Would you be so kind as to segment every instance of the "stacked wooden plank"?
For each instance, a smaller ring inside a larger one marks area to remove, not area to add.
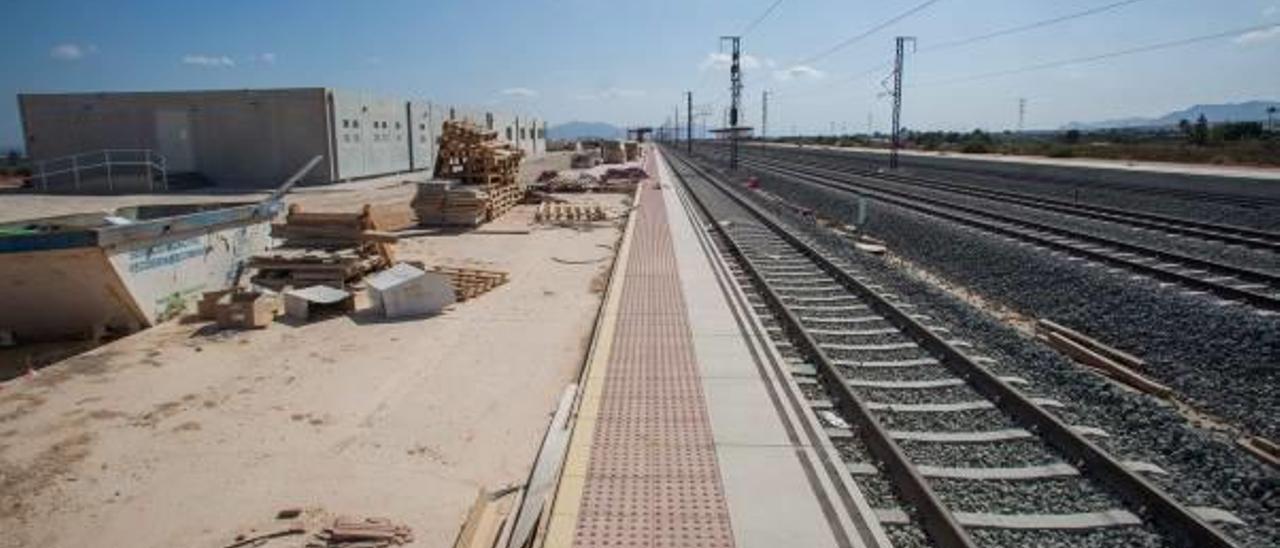
[[[362,254],[354,250],[315,250],[282,248],[269,253],[254,256],[249,261],[248,266],[257,270],[257,274],[250,280],[255,284],[280,292],[286,287],[302,288],[317,285],[326,285],[340,289],[346,288],[347,284],[357,281],[367,274],[385,268],[381,257]]]
[[[441,266],[434,266],[430,270],[449,276],[457,297],[458,302],[474,298],[506,283],[509,277],[508,273],[499,271],[493,271],[461,267]]]
[[[316,534],[315,541],[307,545],[328,548],[355,547],[364,548],[378,548],[408,544],[414,541],[412,529],[408,526],[382,518],[368,518],[362,519],[347,517],[339,517],[334,520],[333,524]]]
[[[484,201],[485,220],[493,220],[504,214],[522,200],[524,191],[517,181],[523,151],[498,141],[496,132],[482,129],[478,126],[464,121],[445,121],[436,162],[436,174],[438,178],[455,180],[465,187],[471,187],[478,191],[472,198]],[[441,208],[445,208],[451,203],[447,198]],[[460,204],[466,201],[459,199]]]
[[[286,287],[302,288],[317,285],[327,285],[341,289],[369,273],[387,268],[395,262],[394,247],[398,237],[378,230],[367,205],[358,213],[304,212],[297,204],[289,208],[285,224],[272,224],[272,236],[284,239],[283,244],[270,252],[252,257],[247,264],[258,271],[251,281],[256,284],[279,291]]]
[[[487,193],[475,186],[459,186],[450,181],[431,181],[419,183],[417,192],[411,204],[418,217],[420,224],[432,226],[477,226],[488,219],[489,198]]]

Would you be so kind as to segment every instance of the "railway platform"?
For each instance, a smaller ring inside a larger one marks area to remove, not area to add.
[[[763,326],[725,264],[686,195],[656,148],[651,148],[646,166],[651,177],[638,192],[638,205],[619,252],[574,409],[571,436],[544,538],[547,547],[841,547],[888,546],[886,535],[828,439]]]

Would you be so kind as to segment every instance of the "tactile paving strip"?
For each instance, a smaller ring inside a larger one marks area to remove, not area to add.
[[[624,278],[617,327],[590,452],[584,491],[574,537],[575,548],[731,548],[734,544],[678,273],[662,191],[649,185],[641,191],[630,258]]]

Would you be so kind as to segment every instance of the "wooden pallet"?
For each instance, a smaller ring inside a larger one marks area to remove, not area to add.
[[[505,272],[460,267],[442,266],[435,266],[430,270],[449,276],[459,301],[463,301],[474,298],[506,283],[509,278],[509,274]]]
[[[534,217],[536,223],[584,223],[607,220],[608,216],[600,205],[588,205],[544,202],[539,205]]]

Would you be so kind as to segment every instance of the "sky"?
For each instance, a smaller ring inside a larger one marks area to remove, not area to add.
[[[1280,98],[1280,0],[781,0],[640,0],[491,0],[486,2],[435,0],[246,0],[196,1],[4,0],[0,5],[9,23],[0,51],[0,147],[22,143],[16,95],[22,92],[50,92],[326,86],[398,96],[410,96],[541,116],[553,124],[574,120],[609,122],[618,125],[659,125],[684,106],[684,91],[693,90],[695,109],[718,124],[728,97],[728,68],[717,37],[744,33],[744,122],[759,125],[762,91],[769,90],[769,134],[886,130],[891,106],[883,91],[896,36],[914,36],[918,45],[906,55],[903,124],[910,128],[955,130],[1016,128],[1020,100],[1025,100],[1025,128],[1057,128],[1068,122],[1163,114],[1197,104]],[[947,44],[1119,3],[1096,14],[957,46]],[[1081,63],[1057,63],[1213,34],[1221,37],[1185,45]]]

